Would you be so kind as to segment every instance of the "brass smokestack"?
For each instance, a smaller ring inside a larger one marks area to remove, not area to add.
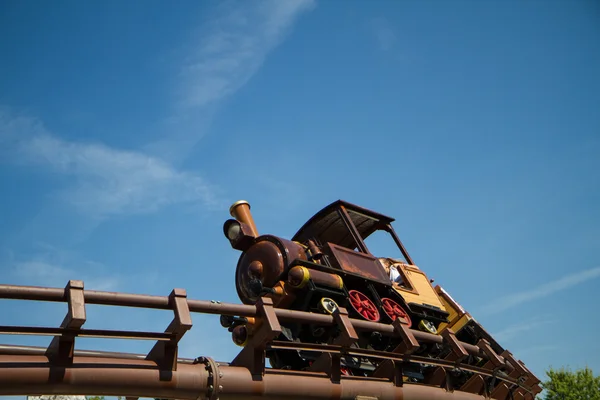
[[[238,221],[247,225],[250,229],[255,238],[259,236],[257,229],[250,210],[250,205],[246,200],[241,200],[234,203],[230,208],[230,215]]]

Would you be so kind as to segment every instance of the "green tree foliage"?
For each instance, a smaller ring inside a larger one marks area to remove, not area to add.
[[[593,371],[587,367],[573,371],[563,368],[557,370],[550,368],[546,373],[548,377],[547,381],[543,382],[541,386],[544,390],[544,400],[600,400],[600,376],[594,376]]]

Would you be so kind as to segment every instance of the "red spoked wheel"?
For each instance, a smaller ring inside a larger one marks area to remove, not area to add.
[[[391,299],[385,297],[382,301],[383,309],[387,316],[393,321],[397,318],[401,318],[405,320],[409,328],[412,326],[412,322],[407,312],[397,303]]]
[[[371,321],[376,322],[380,320],[380,315],[378,310],[374,303],[365,295],[359,291],[355,290],[349,290],[349,299],[351,304],[355,311],[359,313],[364,319]]]

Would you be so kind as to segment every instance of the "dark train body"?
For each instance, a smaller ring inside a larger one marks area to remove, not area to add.
[[[246,201],[240,201],[231,206],[230,213],[235,219],[225,221],[224,232],[233,248],[242,252],[236,268],[236,288],[241,301],[246,304],[254,304],[262,295],[272,298],[275,307],[319,313],[332,314],[335,307],[343,307],[349,312],[349,317],[388,324],[400,317],[411,328],[439,335],[444,329],[452,328],[461,342],[475,344],[482,338],[487,340],[499,355],[503,350],[493,338],[439,286],[433,287],[426,275],[415,265],[391,225],[395,219],[340,200],[325,207],[311,218],[290,240],[271,235],[259,235]],[[279,339],[307,343],[331,343],[337,334],[336,328],[297,324],[282,324],[283,331]],[[276,368],[305,369],[318,357],[318,353],[303,351],[271,351],[267,352],[271,365]],[[384,351],[392,351],[397,344],[394,339],[376,333],[361,333],[356,346]],[[224,317],[221,323],[232,331],[234,343],[243,346],[252,331],[252,324],[232,320]],[[382,233],[400,257],[394,258],[374,254],[365,241]],[[351,375],[367,375],[377,367],[367,359],[342,359],[345,373]],[[448,350],[437,344],[421,345],[416,354],[444,358]],[[405,377],[417,381],[421,381],[427,372],[415,364],[415,369],[405,368]],[[482,361],[472,357],[470,363],[477,365]]]

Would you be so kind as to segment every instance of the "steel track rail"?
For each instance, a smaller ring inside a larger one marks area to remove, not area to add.
[[[49,395],[53,394],[118,396],[192,400],[218,398],[222,400],[277,399],[328,399],[353,400],[357,399],[372,400],[404,399],[409,400],[437,399],[442,400],[484,400],[483,396],[458,391],[450,392],[440,388],[409,384],[399,387],[384,379],[345,377],[337,384],[332,384],[325,373],[272,370],[267,369],[259,381],[252,376],[249,370],[243,367],[223,366],[211,361],[212,368],[207,368],[207,363],[181,363],[176,371],[163,372],[151,361],[137,359],[126,354],[112,357],[75,356],[70,364],[65,366],[53,365],[48,357],[36,355],[2,354],[0,358],[0,395]],[[218,385],[211,390],[211,376],[218,376]]]
[[[488,377],[494,377],[511,385],[519,385],[518,380],[510,378],[504,373],[453,361],[448,361],[429,357],[398,354],[380,351],[355,348],[343,348],[339,346],[312,344],[293,342],[282,342],[274,341],[266,347],[270,349],[291,350],[316,351],[322,353],[339,353],[344,356],[353,356],[385,360],[405,362],[411,362],[451,369],[456,368],[476,374]]]
[[[145,295],[102,291],[84,290],[83,295],[86,304],[104,305],[172,310],[168,296]],[[64,289],[29,286],[7,285],[0,285],[0,299],[12,299],[57,302],[68,302],[68,297]],[[190,312],[209,314],[248,317],[258,317],[257,306],[226,303],[215,301],[193,300],[188,299],[187,303]],[[280,321],[307,323],[328,326],[335,325],[334,318],[329,315],[282,309],[275,309],[275,313]],[[391,325],[355,319],[349,319],[357,331],[378,332],[384,335],[392,336],[396,333]],[[417,340],[425,342],[442,344],[443,340],[440,336],[417,330],[411,330]],[[470,344],[462,343],[463,347],[472,355],[487,359],[487,355],[479,348]]]
[[[48,335],[54,337],[48,348],[0,345],[0,395],[84,394],[140,397],[214,400],[268,398],[362,399],[367,400],[399,398],[418,400],[428,398],[469,400],[495,397],[500,400],[532,399],[540,391],[537,378],[509,353],[495,354],[485,340],[475,345],[459,342],[451,333],[443,337],[408,328],[397,321],[391,325],[349,318],[346,311],[341,309],[330,315],[274,308],[270,298],[261,298],[256,306],[187,299],[186,290],[174,289],[169,296],[159,296],[84,290],[83,281],[70,281],[64,289],[29,286],[0,285],[0,299],[11,299],[68,303],[68,312],[59,327],[0,326],[0,334],[21,335]],[[213,314],[255,319],[257,330],[232,363],[216,363],[211,358],[187,359],[178,357],[178,342],[192,326],[191,313]],[[86,321],[85,304],[90,304],[172,310],[174,314],[171,324],[162,332],[148,332],[81,328]],[[282,342],[275,340],[281,331],[279,321],[339,327],[345,342],[334,345]],[[148,355],[80,350],[74,347],[76,337],[120,338],[157,341]],[[311,371],[285,371],[265,368],[265,351],[279,349],[316,351],[322,355]],[[340,376],[339,356],[348,354],[381,360],[383,368],[371,377]],[[400,343],[394,353],[356,348],[350,346],[356,336],[355,331],[378,332]],[[435,376],[419,385],[407,383],[402,379],[402,365],[407,362],[436,366]],[[452,350],[451,358],[441,359],[412,355],[413,350],[426,343],[434,343]],[[453,387],[451,371],[457,368],[472,372],[471,379],[459,387]],[[461,362],[467,355],[482,360],[483,367]]]

